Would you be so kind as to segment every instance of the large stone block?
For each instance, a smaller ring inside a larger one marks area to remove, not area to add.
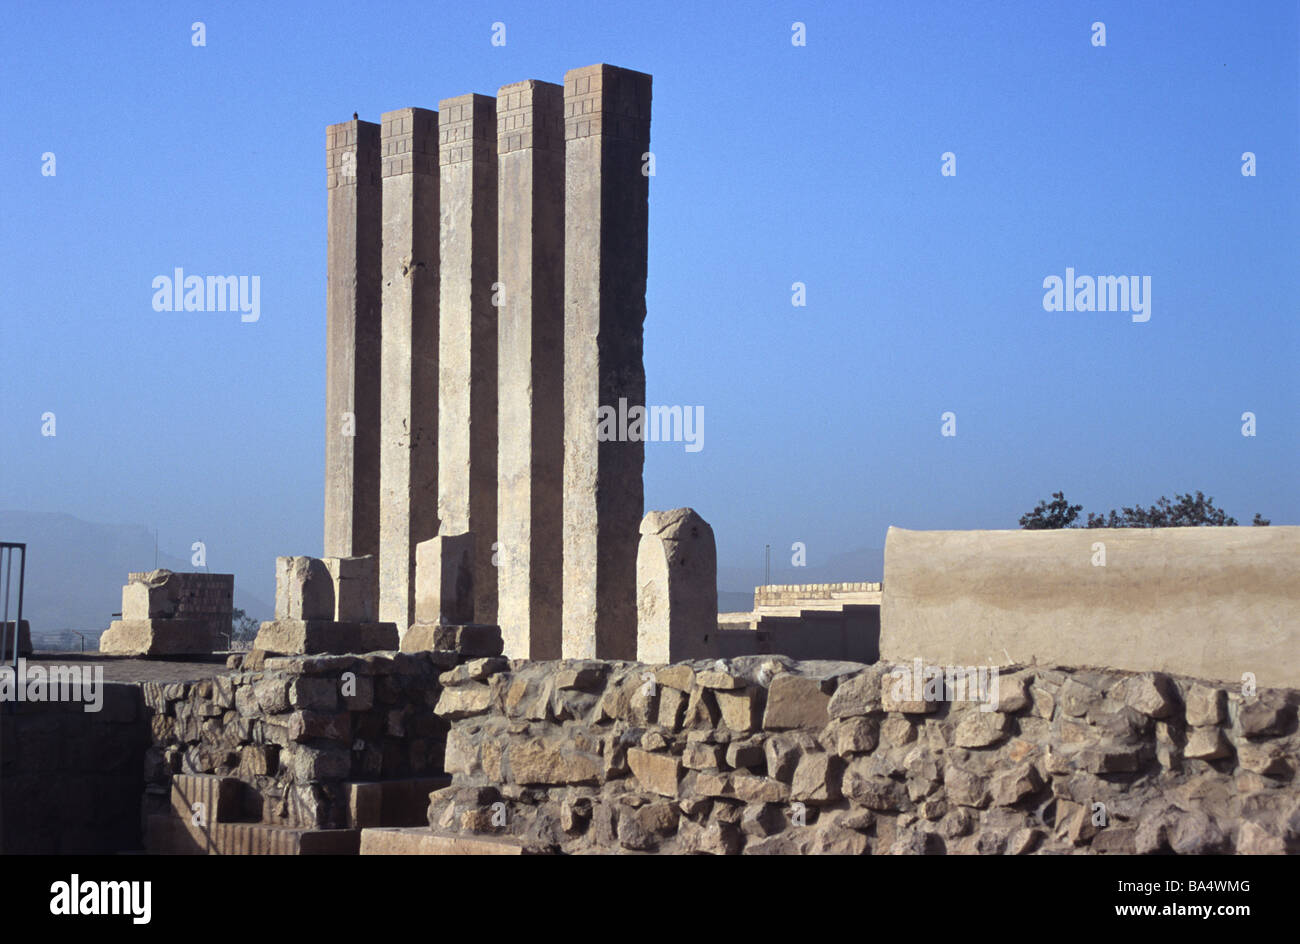
[[[837,683],[832,679],[797,675],[790,673],[781,673],[771,681],[766,703],[763,726],[769,730],[801,728],[820,728],[826,725],[829,716],[828,708]]]
[[[692,508],[681,508],[670,511],[650,511],[641,523],[637,562],[637,659],[649,663],[667,663],[706,657],[708,648],[707,637],[716,632],[718,611],[716,546],[712,529]]]
[[[374,622],[378,620],[378,559],[375,554],[357,557],[327,558],[322,559],[330,575],[335,601],[334,620],[344,622]]]
[[[415,623],[401,639],[401,652],[435,651],[454,651],[468,657],[490,657],[500,655],[504,649],[499,626],[486,624],[450,625],[431,623]]]
[[[121,617],[125,620],[169,619],[174,617],[179,601],[175,584],[169,585],[165,578],[153,582],[139,581],[130,581],[122,587]]]
[[[630,748],[627,753],[628,765],[637,780],[644,789],[666,796],[675,797],[678,791],[682,767],[679,759],[669,755],[653,753],[637,748]]]
[[[296,556],[276,558],[276,596],[275,615],[277,620],[333,620],[335,613],[334,583],[329,570],[323,561],[315,558]]]
[[[210,651],[221,645],[230,634],[233,608],[233,574],[175,572],[165,569],[129,573],[127,584],[123,586],[121,619],[127,621],[160,620],[178,619],[203,621],[208,626],[209,638],[204,651]]]
[[[262,623],[254,643],[254,649],[284,655],[311,654],[357,654],[378,651],[392,651],[398,649],[399,641],[396,625],[390,622],[341,622],[330,620],[280,619]]]
[[[427,827],[387,828],[371,828],[361,829],[361,855],[523,855],[526,851],[521,844],[500,838],[469,837],[436,833]]]
[[[418,623],[467,624],[475,622],[475,535],[471,533],[442,535],[420,543],[416,549],[416,597],[415,618]]]
[[[202,620],[167,619],[163,620],[115,620],[99,639],[99,651],[106,654],[140,656],[184,655],[207,655],[213,651],[212,636],[209,624]]]

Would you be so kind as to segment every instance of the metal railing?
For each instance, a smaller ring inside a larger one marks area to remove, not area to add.
[[[0,606],[0,664],[7,653],[12,655],[13,684],[17,685],[17,678],[23,607],[23,592],[25,580],[26,543],[0,542],[0,591],[3,595],[3,602]],[[11,642],[8,630],[11,623],[9,617],[12,592],[12,568],[14,553],[20,554],[19,560],[17,606],[12,623],[13,629]],[[5,850],[7,836],[4,825],[3,797],[0,793],[0,854]],[[17,709],[16,700],[8,700],[4,714],[14,714]],[[0,769],[6,760],[0,755]],[[15,719],[8,719],[9,724],[15,723]],[[0,744],[6,739],[0,736]],[[18,743],[15,737],[11,743]]]
[[[23,609],[23,595],[25,579],[26,543],[0,542],[0,595],[3,599],[3,611],[0,617],[0,657],[7,655],[11,657],[15,680],[17,677],[20,637]],[[15,553],[20,554],[19,564],[16,612],[12,624],[9,617],[12,594],[12,566]],[[12,640],[10,642],[9,625],[13,626]]]

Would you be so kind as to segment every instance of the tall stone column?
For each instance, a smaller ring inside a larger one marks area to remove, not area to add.
[[[563,87],[550,83],[530,80],[501,87],[497,99],[499,278],[505,298],[498,310],[499,443],[498,452],[498,615],[507,657],[557,660],[562,654],[561,589],[562,581],[564,266],[564,160]]]
[[[377,554],[379,543],[379,453],[380,431],[379,376],[381,336],[380,243],[381,198],[379,124],[355,120],[327,126],[327,359],[324,553],[328,556],[350,557]]]
[[[497,614],[496,577],[493,561],[497,510],[497,311],[493,297],[497,274],[497,186],[495,98],[470,94],[440,101],[439,149],[441,206],[440,249],[440,302],[438,510],[441,535],[475,534],[474,612],[477,623],[495,623]]]
[[[565,265],[563,581],[563,656],[635,659],[637,644],[636,560],[643,501],[644,441],[617,441],[619,422],[614,423],[616,439],[604,441],[597,428],[598,409],[605,406],[620,414],[621,399],[628,409],[645,404],[643,349],[648,229],[648,178],[642,173],[643,157],[649,147],[651,76],[603,64],[567,71],[564,82],[566,154]]]
[[[426,109],[406,108],[382,115],[383,222],[382,227],[382,323],[380,487],[379,614],[381,622],[393,622],[403,634],[414,619],[416,545],[437,534],[439,299],[439,182],[437,160],[438,113]]]

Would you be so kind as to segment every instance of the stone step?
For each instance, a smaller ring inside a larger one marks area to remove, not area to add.
[[[146,854],[163,855],[356,855],[359,848],[361,829],[307,829],[256,823],[214,823],[207,826],[197,826],[173,813],[148,815],[146,822]]]
[[[527,855],[525,847],[519,843],[500,838],[470,837],[440,832],[426,827],[379,827],[361,829],[360,855]]]
[[[426,824],[430,793],[449,786],[453,780],[447,774],[433,777],[409,778],[398,780],[370,782],[352,782],[348,784],[349,826],[356,828]]]

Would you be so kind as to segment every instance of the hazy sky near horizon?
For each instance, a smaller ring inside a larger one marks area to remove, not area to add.
[[[677,4],[604,3],[212,5],[10,3],[0,15],[0,272],[0,507],[149,525],[173,554],[203,540],[209,566],[271,596],[275,555],[321,553],[325,374],[325,125],[380,113],[534,77],[559,83],[567,69],[604,60],[654,75],[646,370],[649,403],[703,407],[703,449],[646,444],[646,507],[694,506],[716,529],[720,566],[761,568],[765,543],[787,560],[792,542],[805,542],[809,566],[854,548],[883,546],[886,528],[1006,528],[1055,489],[1094,512],[1201,489],[1244,524],[1258,511],[1278,524],[1300,524],[1297,356],[1300,352],[1300,17],[1295,3]],[[258,276],[260,318],[245,324],[237,312],[155,312],[151,281],[180,267],[188,274]],[[1149,321],[1118,311],[1045,311],[1045,278],[1075,274],[1150,278]],[[192,46],[192,22],[204,22],[206,47]],[[806,46],[791,44],[794,22],[806,24]],[[792,306],[793,283],[806,285],[806,306]],[[1244,412],[1255,414],[1256,436],[1242,436]],[[505,23],[505,46],[492,46],[493,23]],[[1093,45],[1095,21],[1105,23],[1105,47]],[[1255,176],[1242,175],[1244,152],[1254,154]],[[942,174],[945,152],[955,155],[955,177]],[[957,435],[940,434],[951,410]]]

